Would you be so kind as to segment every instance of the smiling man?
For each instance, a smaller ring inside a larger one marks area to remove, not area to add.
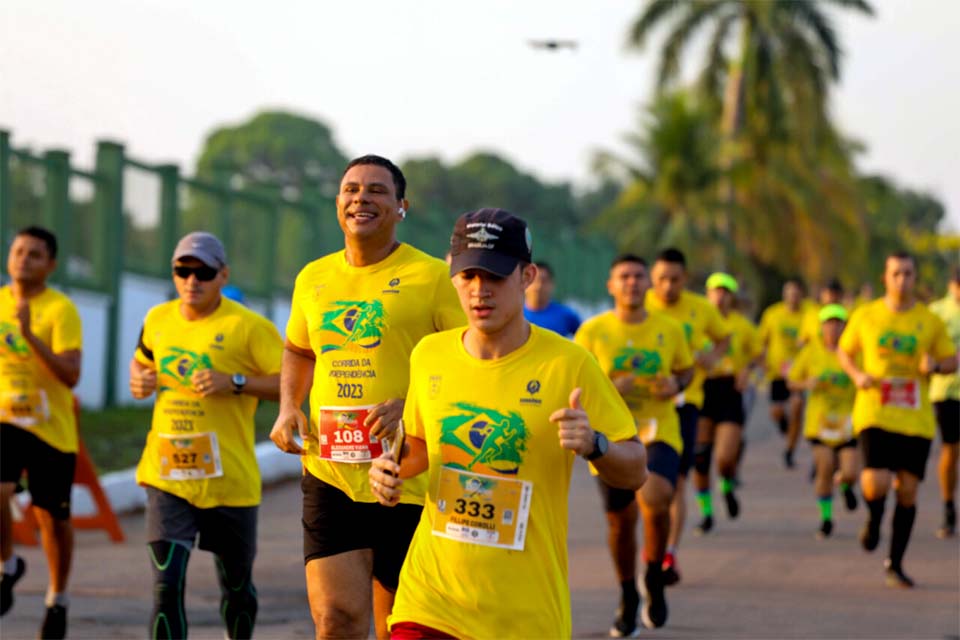
[[[47,280],[57,267],[57,239],[50,231],[39,227],[26,227],[15,235],[6,264],[12,283],[0,289],[0,484],[0,545],[2,549],[3,575],[0,584],[0,615],[5,614],[13,604],[13,586],[23,575],[26,568],[23,559],[13,554],[11,499],[24,471],[28,473],[33,509],[41,530],[41,539],[47,559],[50,582],[45,600],[47,611],[38,637],[63,638],[66,633],[68,602],[66,588],[72,561],[73,533],[70,518],[70,501],[78,441],[71,389],[77,384],[80,374],[82,337],[80,317],[76,307],[64,294],[47,287]]]
[[[408,480],[428,470],[429,485],[423,512],[403,568],[391,623],[392,638],[568,638],[571,634],[570,597],[567,574],[568,493],[575,454],[592,461],[605,483],[629,490],[639,489],[646,477],[645,451],[637,436],[632,416],[613,385],[587,351],[551,331],[530,325],[523,316],[524,290],[535,279],[536,267],[531,264],[531,237],[524,222],[501,209],[483,209],[460,216],[451,239],[451,276],[470,325],[424,338],[410,357],[410,384],[404,416],[410,451],[399,466],[388,451],[374,461],[369,473],[374,494],[383,505],[397,505],[417,482]]]
[[[179,298],[153,307],[145,318],[140,340],[130,365],[130,391],[137,400],[156,394],[152,423],[135,478],[147,491],[146,520],[147,540],[154,578],[154,607],[147,631],[150,639],[187,638],[187,621],[184,606],[184,582],[190,553],[198,536],[200,549],[214,552],[221,590],[220,614],[229,639],[251,638],[258,608],[257,594],[252,582],[252,568],[256,550],[258,504],[261,498],[260,474],[254,451],[254,415],[259,399],[277,400],[282,343],[277,329],[267,320],[221,294],[230,274],[223,246],[213,234],[195,231],[180,240],[173,255],[173,280]]]
[[[384,157],[369,155],[355,159],[346,167],[336,201],[338,221],[344,234],[345,249],[309,263],[296,278],[282,367],[280,411],[270,437],[281,450],[302,456],[304,560],[308,595],[317,637],[366,637],[373,610],[378,638],[387,637],[386,618],[391,609],[399,572],[423,504],[425,481],[411,483],[400,507],[390,510],[378,504],[370,490],[367,474],[370,461],[381,454],[381,439],[393,433],[402,414],[407,391],[410,353],[423,336],[466,323],[444,263],[396,239],[396,227],[406,217],[405,179],[400,169]],[[310,421],[300,409],[309,391]],[[303,447],[294,438],[295,432],[303,437]]]

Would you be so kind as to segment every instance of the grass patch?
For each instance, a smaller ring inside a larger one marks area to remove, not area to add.
[[[80,420],[80,430],[81,436],[99,472],[104,473],[128,468],[137,464],[142,453],[151,422],[153,407],[117,407],[94,411],[82,410]],[[261,401],[255,415],[255,438],[257,442],[267,440],[268,436],[278,412],[277,402]]]

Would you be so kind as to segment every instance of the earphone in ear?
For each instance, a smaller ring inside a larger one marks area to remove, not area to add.
[[[402,206],[400,207],[399,207],[397,212],[399,215],[401,219],[405,219],[407,211]]]

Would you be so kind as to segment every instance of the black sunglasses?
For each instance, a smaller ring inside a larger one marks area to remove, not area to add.
[[[220,270],[209,266],[204,265],[199,267],[175,266],[172,270],[177,277],[187,280],[193,274],[198,281],[206,282],[211,281],[216,277]]]

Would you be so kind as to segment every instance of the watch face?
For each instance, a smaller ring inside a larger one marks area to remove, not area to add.
[[[234,385],[238,386],[242,386],[246,384],[246,377],[242,374],[233,374],[232,381]]]

